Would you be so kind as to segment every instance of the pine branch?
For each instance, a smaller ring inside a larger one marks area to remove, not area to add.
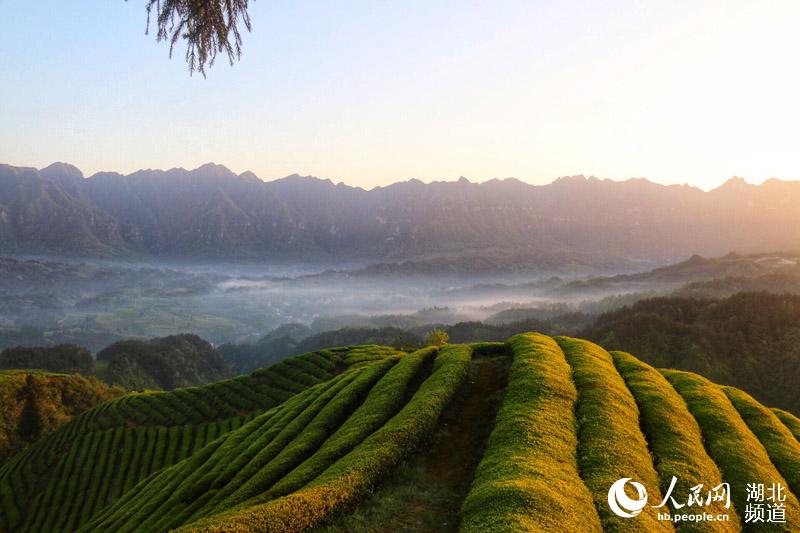
[[[147,0],[147,34],[150,28],[151,15],[155,13],[156,41],[169,41],[171,58],[176,45],[181,39],[186,41],[185,57],[191,74],[198,70],[205,78],[205,68],[213,65],[218,53],[226,54],[230,64],[241,58],[242,42],[239,24],[243,24],[247,31],[251,31],[251,22],[247,9],[249,0]]]

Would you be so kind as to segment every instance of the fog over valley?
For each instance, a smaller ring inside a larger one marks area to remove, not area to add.
[[[147,338],[192,332],[213,343],[253,342],[282,325],[297,323],[309,327],[308,334],[350,327],[396,327],[423,335],[429,329],[466,322],[509,323],[532,319],[558,321],[561,316],[573,328],[589,323],[592,317],[644,298],[665,294],[689,294],[715,297],[729,295],[747,281],[755,289],[792,291],[800,273],[797,253],[741,255],[731,254],[713,260],[697,257],[665,267],[620,273],[565,267],[548,271],[470,274],[454,273],[396,273],[397,267],[387,265],[337,269],[305,263],[275,265],[204,263],[171,264],[169,268],[139,263],[106,261],[8,258],[0,259],[0,346],[76,343],[96,352],[114,341],[129,338]]]

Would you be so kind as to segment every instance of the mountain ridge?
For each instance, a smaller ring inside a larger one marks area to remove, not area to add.
[[[0,164],[0,246],[4,253],[70,255],[91,257],[136,256],[172,258],[383,260],[429,257],[466,250],[530,249],[542,257],[560,256],[562,261],[588,264],[597,260],[622,263],[632,258],[667,260],[692,254],[717,255],[731,251],[749,252],[800,248],[800,239],[790,228],[800,224],[800,215],[794,207],[800,200],[800,182],[769,180],[763,184],[742,186],[738,177],[709,192],[687,185],[663,185],[641,178],[617,181],[579,175],[560,178],[547,185],[530,185],[513,178],[474,183],[463,177],[454,182],[410,180],[368,190],[311,176],[292,175],[265,183],[249,170],[238,175],[222,165],[209,163],[195,169],[140,170],[127,175],[103,171],[86,178],[74,165],[56,163],[41,170]]]

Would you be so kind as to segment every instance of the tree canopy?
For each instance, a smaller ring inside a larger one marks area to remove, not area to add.
[[[248,12],[248,0],[147,0],[147,31],[149,32],[153,18],[155,23],[157,41],[168,41],[170,46],[170,58],[179,40],[186,40],[185,57],[191,74],[198,70],[204,77],[206,67],[213,65],[218,53],[226,54],[231,64],[241,57],[242,43],[240,23],[247,31],[251,31],[251,22]]]

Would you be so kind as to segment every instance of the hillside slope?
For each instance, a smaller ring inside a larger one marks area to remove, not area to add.
[[[766,408],[741,391],[716,385],[693,373],[656,369],[623,352],[608,352],[589,341],[531,333],[518,335],[505,342],[423,348],[410,354],[377,345],[331,349],[295,357],[253,374],[199,388],[124,396],[93,409],[0,467],[0,529],[11,531],[299,531],[320,528],[330,531],[378,530],[545,531],[767,531],[793,531],[800,522],[800,420],[785,412]],[[752,524],[746,518],[748,482],[783,485],[786,523]],[[623,518],[608,506],[610,486],[624,477],[636,481],[649,498],[639,516]],[[723,499],[710,499],[700,507],[685,504],[693,487],[715,487],[730,483],[730,508]],[[658,512],[689,514],[707,512],[720,520],[674,522],[659,518]],[[409,518],[422,514],[432,518],[409,525]],[[664,508],[654,507],[671,494]]]
[[[647,299],[627,307],[601,315],[596,322],[582,331],[581,335],[601,344],[611,350],[617,349],[631,352],[653,365],[697,372],[713,380],[749,390],[759,401],[800,414],[800,397],[797,393],[797,384],[800,379],[800,296],[787,294],[741,293],[724,299],[712,300],[672,297]]]

